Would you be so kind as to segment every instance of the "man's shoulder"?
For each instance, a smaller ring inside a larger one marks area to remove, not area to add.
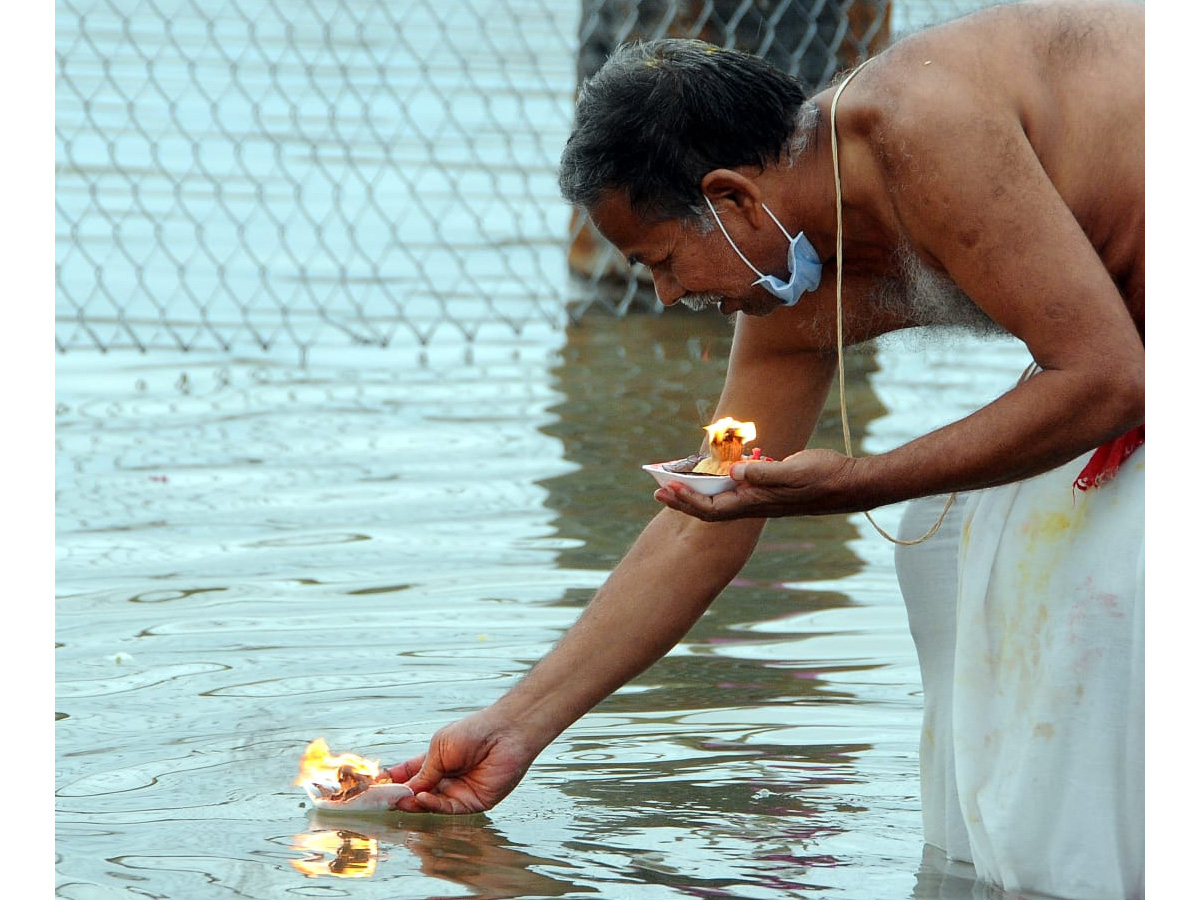
[[[883,149],[904,144],[908,139],[950,137],[970,126],[1064,113],[1067,106],[1079,110],[1122,107],[1138,88],[1131,76],[1144,61],[1144,7],[1140,2],[1071,0],[1064,2],[1016,3],[994,7],[906,37],[870,61],[848,86],[838,106],[838,129],[849,139],[857,129]],[[826,94],[829,104],[837,85]]]
[[[940,83],[951,88],[956,81],[973,81],[983,86],[1054,77],[1054,72],[1083,65],[1090,70],[1124,63],[1123,56],[1144,54],[1145,7],[1136,0],[1028,0],[1016,3],[999,4],[903,37],[873,60],[867,68],[877,69],[878,81],[891,84],[896,92],[905,95],[917,93],[923,85]],[[919,78],[922,70],[931,67],[935,78]]]
[[[1114,30],[1116,37],[1125,38],[1138,29],[1144,29],[1145,3],[1140,0],[1021,0],[1021,2],[999,2],[959,17],[900,36],[883,54],[890,54],[899,49],[943,44],[970,48],[975,53],[991,54],[1004,51],[1006,44],[1014,42],[1052,45],[1059,51],[1068,50],[1072,44],[1105,39]]]

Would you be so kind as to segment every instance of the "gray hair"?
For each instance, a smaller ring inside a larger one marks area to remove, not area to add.
[[[694,218],[704,209],[700,186],[703,176],[717,168],[760,167],[795,158],[809,143],[819,115],[798,80],[756,56],[694,40],[666,39],[622,45],[579,90],[575,126],[562,154],[558,184],[566,201],[589,211],[611,190],[625,191],[633,210],[647,220]]]

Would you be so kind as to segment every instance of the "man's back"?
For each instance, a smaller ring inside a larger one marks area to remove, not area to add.
[[[988,120],[1016,116],[1043,169],[1098,251],[1141,329],[1144,299],[1144,251],[1145,9],[1140,2],[1071,2],[1025,3],[1001,6],[920,33],[894,46],[868,68],[880,66],[872,80],[873,104],[884,119],[881,157],[890,164],[892,145],[908,129],[988,127]],[[914,73],[932,74],[939,69],[939,78],[914,77]],[[997,136],[996,152],[1008,152]],[[997,183],[997,192],[1011,187]]]

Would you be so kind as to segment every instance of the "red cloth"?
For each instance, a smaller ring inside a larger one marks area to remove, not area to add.
[[[1098,447],[1075,481],[1074,486],[1081,490],[1087,490],[1101,485],[1115,476],[1119,468],[1137,448],[1145,443],[1145,425],[1142,424],[1122,435]]]

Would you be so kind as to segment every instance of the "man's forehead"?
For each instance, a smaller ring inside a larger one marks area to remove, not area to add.
[[[590,209],[590,215],[598,227],[605,223],[610,223],[615,225],[640,226],[644,227],[644,223],[633,209],[626,191],[611,189],[604,192],[597,203]]]
[[[629,256],[641,247],[662,241],[678,223],[667,221],[649,222],[634,211],[626,193],[622,191],[611,190],[606,192],[590,211],[592,221],[604,236]]]

